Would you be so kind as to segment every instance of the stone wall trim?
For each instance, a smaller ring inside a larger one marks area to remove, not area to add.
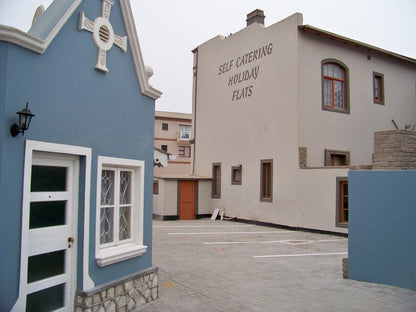
[[[76,312],[99,311],[107,312],[112,311],[132,311],[142,305],[158,298],[158,267],[153,267],[149,269],[144,270],[99,286],[86,291],[77,291],[75,300]]]

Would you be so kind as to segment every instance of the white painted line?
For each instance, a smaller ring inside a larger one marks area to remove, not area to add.
[[[221,225],[216,226],[206,225],[166,225],[154,225],[153,228],[224,228],[243,227],[253,227],[254,225]]]
[[[285,240],[276,240],[274,241],[237,241],[219,242],[204,242],[201,244],[210,245],[214,245],[231,244],[261,244],[274,243],[278,243],[285,242]]]
[[[325,256],[342,255],[346,255],[349,253],[347,252],[341,252],[339,253],[321,253],[303,254],[299,254],[273,255],[255,256],[252,257],[257,258],[275,258],[292,257],[298,257],[317,256]]]
[[[286,241],[287,243],[296,245],[307,244],[317,243],[326,242],[331,242],[348,241],[348,239],[328,239],[326,240],[310,240],[303,242],[295,243],[291,243],[291,241]]]
[[[261,241],[233,241],[213,242],[204,242],[201,244],[208,245],[212,245],[233,244],[258,244],[279,243],[284,243],[294,245],[309,244],[313,243],[330,242],[343,241],[347,241],[347,239],[335,239],[331,240],[314,240],[316,241],[311,240],[295,243],[291,242],[291,240],[281,240]]]
[[[193,232],[185,233],[187,232],[177,233],[167,233],[170,235],[210,235],[229,234],[281,234],[292,233],[289,231],[284,232],[274,231],[266,231],[262,232]]]

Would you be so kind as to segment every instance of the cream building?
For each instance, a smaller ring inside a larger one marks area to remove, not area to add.
[[[207,194],[203,202],[208,202],[209,196],[209,189],[205,190],[202,187],[202,194],[199,195],[199,181],[210,180],[210,177],[203,177],[191,175],[192,139],[192,133],[191,129],[192,121],[192,114],[157,111],[155,113],[154,145],[156,150],[154,155],[161,155],[162,151],[169,154],[167,162],[167,166],[154,166],[153,195],[153,217],[156,219],[166,220],[179,219],[193,219],[196,217],[204,217],[208,215],[200,211],[198,204],[198,197],[204,198],[203,194]],[[206,188],[211,187],[207,184],[202,186]]]
[[[158,111],[157,111],[155,113],[155,127],[154,132],[155,147],[171,154],[167,167],[154,167],[154,175],[156,176],[176,174],[190,174],[191,154],[191,134],[192,114]]]
[[[371,165],[372,159],[374,132],[400,128],[416,124],[416,60],[303,24],[302,14],[297,13],[268,27],[264,27],[264,15],[260,9],[247,15],[247,27],[226,37],[218,36],[194,48],[193,119],[192,130],[195,141],[192,152],[192,175],[212,177],[212,180],[200,180],[197,201],[199,211],[208,214],[216,208],[225,209],[225,214],[239,219],[269,223],[291,227],[348,234],[348,171],[351,166]],[[201,188],[210,194],[202,193]]]

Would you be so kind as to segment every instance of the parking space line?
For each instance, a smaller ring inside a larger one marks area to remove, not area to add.
[[[283,240],[275,240],[273,241],[236,241],[218,242],[204,242],[201,244],[208,245],[214,245],[231,244],[262,244],[273,243],[277,243],[286,242]]]
[[[347,241],[347,239],[334,239],[330,240],[311,240],[305,241],[303,240],[299,242],[292,242],[295,240],[280,240],[260,241],[233,241],[213,242],[204,242],[201,244],[207,245],[211,245],[232,244],[261,244],[276,243],[280,243],[293,244],[291,245],[297,244],[295,245],[310,244],[315,243],[330,242]]]
[[[212,225],[154,225],[153,228],[224,228],[243,227],[252,227],[255,225],[216,225],[218,226]]]
[[[327,256],[342,255],[346,255],[349,253],[347,252],[340,252],[338,253],[320,253],[302,254],[294,254],[276,255],[270,255],[252,256],[255,258],[274,258],[293,257],[299,257],[318,256]]]
[[[289,231],[282,232],[276,231],[262,231],[258,232],[190,232],[172,233],[168,233],[168,235],[208,235],[231,234],[281,234],[292,233]]]

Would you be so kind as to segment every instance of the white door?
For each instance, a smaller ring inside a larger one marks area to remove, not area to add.
[[[29,216],[27,232],[27,258],[21,262],[23,266],[27,262],[26,299],[26,312],[37,311],[73,311],[74,292],[76,285],[76,258],[77,236],[76,230],[78,206],[78,177],[79,163],[77,158],[61,156],[57,154],[35,153],[32,162],[30,182]]]

